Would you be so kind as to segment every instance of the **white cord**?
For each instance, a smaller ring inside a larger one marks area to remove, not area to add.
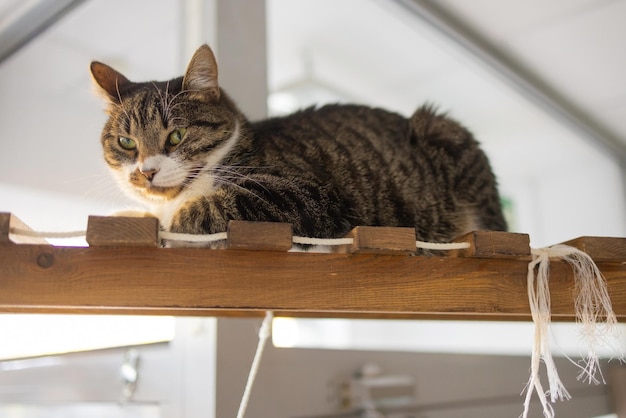
[[[177,233],[165,231],[159,231],[159,238],[172,241],[180,241],[200,243],[208,243],[227,240],[228,236],[226,232],[217,233],[204,235],[200,234],[195,234]],[[31,237],[55,239],[82,237],[86,236],[86,231],[82,230],[78,231],[60,232],[41,232],[18,228],[11,228],[10,233],[15,235]],[[312,238],[300,236],[293,236],[291,241],[295,244],[306,245],[335,246],[350,245],[354,242],[354,238],[332,238],[328,239],[320,238]],[[416,248],[435,250],[456,250],[469,248],[470,244],[466,242],[454,243],[438,243],[432,242],[416,241]]]
[[[68,238],[84,237],[86,235],[86,231],[82,230],[77,231],[59,232],[51,232],[53,231],[46,232],[34,231],[26,229],[12,227],[9,231],[10,233],[15,235],[22,236],[37,238],[61,239]]]
[[[329,246],[350,245],[354,242],[354,238],[337,238],[333,239],[311,238],[299,236],[292,236],[292,242],[296,244],[307,245],[320,245]]]
[[[470,247],[470,244],[466,242],[452,243],[438,243],[432,242],[416,241],[416,248],[435,250],[451,250],[466,249]]]
[[[204,235],[196,234],[176,233],[164,231],[160,231],[159,234],[160,238],[167,240],[177,241],[196,242],[205,242],[207,243],[221,241],[227,239],[227,232],[223,232],[219,233]]]
[[[550,345],[551,325],[549,278],[550,258],[556,258],[565,261],[570,264],[574,272],[575,291],[578,293],[575,300],[575,309],[577,320],[582,326],[582,339],[586,346],[587,352],[582,365],[575,363],[582,370],[578,378],[587,380],[591,383],[599,383],[595,376],[596,372],[601,372],[597,352],[597,346],[621,338],[617,325],[617,319],[612,308],[605,279],[590,256],[577,248],[564,245],[556,245],[548,248],[531,249],[533,260],[528,264],[527,288],[532,318],[535,325],[535,335],[531,359],[531,374],[525,390],[526,394],[522,416],[524,418],[528,416],[532,393],[536,392],[542,406],[544,417],[549,418],[554,417],[554,409],[547,400],[553,403],[557,400],[571,399],[571,395],[567,391],[560,379],[553,359]],[[541,360],[545,365],[549,388],[545,391],[540,380],[539,371]],[[624,357],[622,350],[617,348],[614,357],[622,361]],[[619,344],[612,347],[618,348]]]
[[[243,418],[245,414],[248,405],[251,392],[260,364],[266,342],[271,334],[271,327],[273,316],[272,311],[267,311],[259,332],[259,340],[257,348],[250,370],[248,378],[240,404],[239,409],[237,414],[237,418]]]

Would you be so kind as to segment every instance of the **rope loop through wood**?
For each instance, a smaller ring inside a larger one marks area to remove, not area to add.
[[[160,240],[196,243],[211,243],[228,240],[228,233],[224,232],[211,234],[195,234],[177,233],[165,231],[159,231]],[[66,231],[36,231],[20,228],[15,228],[11,227],[10,233],[16,235],[34,238],[53,239],[65,239],[86,237],[86,230]],[[341,246],[353,244],[354,238],[315,238],[299,236],[292,236],[292,243],[300,245],[329,246]],[[444,251],[466,249],[470,247],[470,244],[465,242],[448,243],[427,242],[416,240],[416,248],[423,249]]]

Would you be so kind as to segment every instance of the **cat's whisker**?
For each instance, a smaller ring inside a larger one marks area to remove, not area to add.
[[[243,174],[234,172],[212,172],[211,174],[218,178],[225,178],[235,180],[242,180],[251,182],[260,186],[262,185],[262,182],[248,175]]]
[[[238,162],[234,162],[226,166],[227,165],[217,165],[214,167],[219,168],[223,168],[227,169],[232,168],[232,169],[237,168],[244,169],[257,170],[268,169],[272,167],[273,166],[265,166],[257,165],[259,166],[246,165],[242,165]]]
[[[174,103],[174,100],[170,100],[169,105],[171,109],[175,109],[180,106],[184,106],[186,104],[183,102],[177,101],[179,102]]]
[[[189,90],[182,89],[181,91],[171,97],[169,104],[170,108],[174,108],[176,106],[180,104],[181,103],[174,103],[179,97],[193,91]]]
[[[230,186],[235,188],[240,191],[253,196],[261,202],[265,204],[269,204],[269,202],[258,194],[257,193],[242,186],[237,183],[228,180],[228,178],[220,177],[219,178],[215,178],[216,182],[224,186],[228,187]]]
[[[259,199],[263,200],[260,196],[238,183],[232,180],[246,181],[254,184],[269,192],[268,188],[263,184],[264,182],[248,174],[243,173],[239,171],[233,166],[227,166],[219,165],[210,168],[208,171],[214,178],[217,183],[231,185],[229,186],[234,186],[240,190],[244,190],[254,195]],[[250,166],[249,169],[257,169],[261,167]],[[236,168],[242,169],[244,166]]]
[[[104,173],[96,177],[96,180],[81,194],[81,198],[86,201],[93,202],[104,207],[115,207],[128,205],[128,200],[125,195],[121,193],[120,188],[111,179],[109,175]]]
[[[240,190],[245,190],[260,199],[263,200],[259,195],[253,192],[239,183],[242,181],[252,183],[269,193],[270,191],[263,182],[257,179],[247,175],[241,173],[234,172],[230,173],[225,173],[228,175],[217,174],[219,175],[213,175],[217,183],[224,184],[224,183],[229,185],[234,186]],[[237,182],[232,180],[238,180]]]
[[[180,121],[189,125],[191,125],[189,119],[182,117],[174,117],[170,119],[171,122]]]
[[[267,181],[259,179],[259,176],[262,176],[264,172],[266,172],[269,167],[265,166],[257,166],[259,167],[251,166],[247,166],[232,165],[228,166],[215,166],[210,169],[210,171],[220,176],[227,175],[256,183],[261,186]]]
[[[162,100],[163,100],[164,111],[165,115],[164,117],[167,121],[169,118],[170,113],[171,109],[170,108],[171,102],[167,100],[169,95],[169,90],[170,82],[169,79],[166,83],[166,86],[165,93]]]
[[[167,92],[169,88],[169,80],[166,84],[165,96],[162,91],[155,82],[152,82],[153,87],[157,92],[159,96],[161,108],[161,118],[164,123],[167,123],[169,116],[169,108],[167,100]]]
[[[119,88],[119,79],[116,78],[115,82],[115,86],[117,95],[119,102],[119,107],[123,112],[126,116],[129,122],[129,124],[131,119],[130,115],[124,105],[123,99]]]
[[[115,183],[105,176],[103,176],[96,179],[90,183],[89,187],[86,188],[83,194],[85,198],[97,198],[101,195],[105,193],[112,192],[117,190]]]

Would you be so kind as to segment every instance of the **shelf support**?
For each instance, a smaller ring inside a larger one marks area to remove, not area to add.
[[[32,244],[17,244],[10,240],[10,226],[20,224],[11,214],[0,214],[0,312],[96,313],[229,316],[261,316],[264,311],[271,310],[283,315],[328,317],[478,319],[529,320],[530,312],[526,288],[528,259],[516,249],[508,258],[497,250],[492,258],[479,248],[481,242],[493,243],[493,239],[480,238],[485,232],[470,235],[475,246],[472,257],[409,256],[402,252],[385,250],[337,254],[299,253],[263,250],[184,248],[156,248],[152,245],[135,246],[128,231],[150,224],[143,218],[107,219],[89,223],[90,227],[113,231],[109,224],[124,225],[116,230],[127,235],[127,241],[83,248]],[[594,242],[598,266],[604,275],[617,317],[623,320],[626,315],[626,239],[607,239],[611,250],[609,259],[602,257],[601,238],[580,238],[575,244]],[[567,263],[553,260],[550,267],[550,286],[553,320],[575,320],[573,271]],[[147,241],[145,234],[137,234],[137,240]],[[519,243],[520,237],[517,233],[511,240]],[[497,232],[498,240],[510,242]],[[384,229],[384,235],[388,241],[390,230]],[[98,235],[97,231],[88,230],[87,235]]]

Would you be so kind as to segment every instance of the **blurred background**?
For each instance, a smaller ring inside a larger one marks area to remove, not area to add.
[[[432,103],[471,129],[487,153],[497,176],[512,231],[529,233],[533,247],[551,245],[583,235],[626,236],[626,56],[624,52],[626,1],[618,0],[472,0],[269,0],[263,1],[181,0],[0,0],[0,124],[2,128],[0,162],[0,211],[12,212],[37,230],[84,230],[88,214],[105,214],[138,206],[120,193],[102,161],[99,138],[105,119],[103,105],[92,89],[88,66],[93,59],[108,63],[134,81],[161,80],[181,76],[194,50],[205,41],[216,50],[222,84],[252,119],[286,114],[306,106],[331,102],[354,102],[387,108],[408,116],[423,102]],[[518,395],[527,378],[530,324],[495,324],[413,323],[409,329],[370,323],[302,320],[282,323],[292,333],[281,344],[308,348],[275,350],[268,361],[279,369],[260,376],[267,379],[266,405],[281,405],[280,412],[253,402],[248,416],[313,416],[342,410],[342,385],[369,359],[415,377],[415,401],[423,405],[419,417],[513,416],[521,411]],[[156,376],[132,396],[120,396],[129,383],[109,368],[133,363],[127,348],[76,354],[76,369],[65,355],[44,367],[31,362],[12,367],[17,358],[42,359],[42,353],[12,351],[0,374],[0,416],[53,416],[52,410],[27,409],[38,402],[72,401],[57,416],[228,416],[243,384],[233,369],[245,374],[255,337],[255,321],[161,318],[165,335],[147,336],[142,352],[144,369]],[[576,390],[582,395],[558,408],[571,408],[559,416],[592,417],[615,411],[610,386],[584,386]],[[32,318],[32,332],[18,317],[4,316],[4,330],[17,330],[16,343],[27,334],[42,335],[42,328],[55,329],[42,318]],[[113,389],[81,395],[76,387],[88,387],[76,370],[108,377]],[[196,359],[188,350],[197,343],[211,360],[202,368],[172,366]],[[297,395],[279,370],[294,355],[290,371],[302,366]],[[312,378],[304,363],[329,364],[325,374]],[[76,377],[53,390],[47,382],[56,380],[59,373]],[[181,384],[175,395],[155,384],[173,380]],[[427,335],[399,349],[398,336]],[[575,331],[564,331],[564,339],[576,344]],[[102,329],[90,318],[85,316],[87,329]],[[468,349],[468,340],[480,340],[484,346]],[[317,359],[304,361],[292,353],[306,353]],[[492,365],[504,359],[511,365],[497,370]],[[126,398],[125,409],[107,402]],[[499,342],[522,336],[506,349]],[[443,376],[454,375],[462,384],[453,384]],[[137,345],[103,342],[103,347]],[[206,394],[191,394],[200,385]],[[243,354],[229,348],[233,346],[243,346]],[[44,378],[35,371],[53,371]],[[21,345],[41,347],[37,341]],[[395,355],[373,350],[395,350]],[[133,331],[149,326],[131,325]],[[291,404],[282,397],[301,400]]]

